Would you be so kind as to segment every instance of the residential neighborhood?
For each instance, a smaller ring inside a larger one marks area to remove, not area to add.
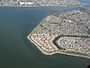
[[[80,4],[79,0],[0,0],[0,6],[14,6],[27,7],[32,7],[45,6],[76,6]]]

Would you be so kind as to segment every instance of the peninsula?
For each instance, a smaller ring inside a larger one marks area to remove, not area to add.
[[[27,38],[32,42],[33,42],[38,49],[40,49],[41,52],[47,55],[52,55],[58,53],[68,55],[82,57],[86,58],[90,58],[90,10],[89,12],[85,12],[78,10],[69,10],[71,11],[66,11],[58,13],[54,13],[54,14],[48,16],[44,19],[42,21],[28,36]]]

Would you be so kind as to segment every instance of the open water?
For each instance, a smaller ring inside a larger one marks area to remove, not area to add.
[[[54,12],[58,12],[63,11],[68,9],[70,8],[64,8],[64,9],[61,7],[45,7],[29,8],[20,8],[4,7],[0,7],[0,68],[86,68],[87,65],[90,64],[90,59],[81,58],[77,57],[73,57],[64,55],[57,54],[50,56],[45,55],[40,52],[40,50],[33,45],[35,44],[33,44],[26,38],[29,33],[40,23],[43,18],[49,14],[52,14]]]

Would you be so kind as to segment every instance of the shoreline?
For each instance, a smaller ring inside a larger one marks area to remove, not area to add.
[[[60,50],[50,53],[43,51],[41,47],[40,49],[40,45],[39,47],[38,44],[34,42],[31,38],[31,36],[34,32],[39,26],[40,25],[44,22],[43,21],[50,15],[47,16],[44,18],[43,19],[37,26],[38,27],[34,28],[35,29],[31,32],[29,34],[27,37],[27,39],[33,43],[43,54],[48,55],[60,54],[64,55],[68,55],[73,57],[77,57],[86,58],[90,59],[90,57],[82,55],[76,54],[67,53],[63,52],[60,52]]]
[[[80,7],[82,5],[77,6],[79,5],[73,6],[75,5],[71,6],[64,5],[60,6],[1,6],[0,4],[0,7],[11,7],[15,8],[13,7],[20,8],[32,8],[45,7]]]
[[[31,34],[30,33],[27,37],[27,39],[33,43],[41,52],[42,53],[46,55],[51,55],[60,54],[68,56],[77,57],[85,58],[88,59],[86,58],[90,59],[90,57],[81,55],[76,54],[72,54],[63,52],[57,51],[50,53],[48,53],[42,50],[38,45],[38,44],[35,43],[30,37]]]

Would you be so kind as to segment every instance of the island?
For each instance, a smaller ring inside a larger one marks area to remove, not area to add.
[[[52,13],[54,14],[49,15],[43,19],[41,23],[29,34],[27,38],[33,43],[35,44],[35,45],[43,54],[48,55],[52,55],[57,53],[66,55],[75,56],[81,57],[88,58],[90,59],[90,11],[73,10],[72,10],[70,10],[66,11],[57,13]]]

